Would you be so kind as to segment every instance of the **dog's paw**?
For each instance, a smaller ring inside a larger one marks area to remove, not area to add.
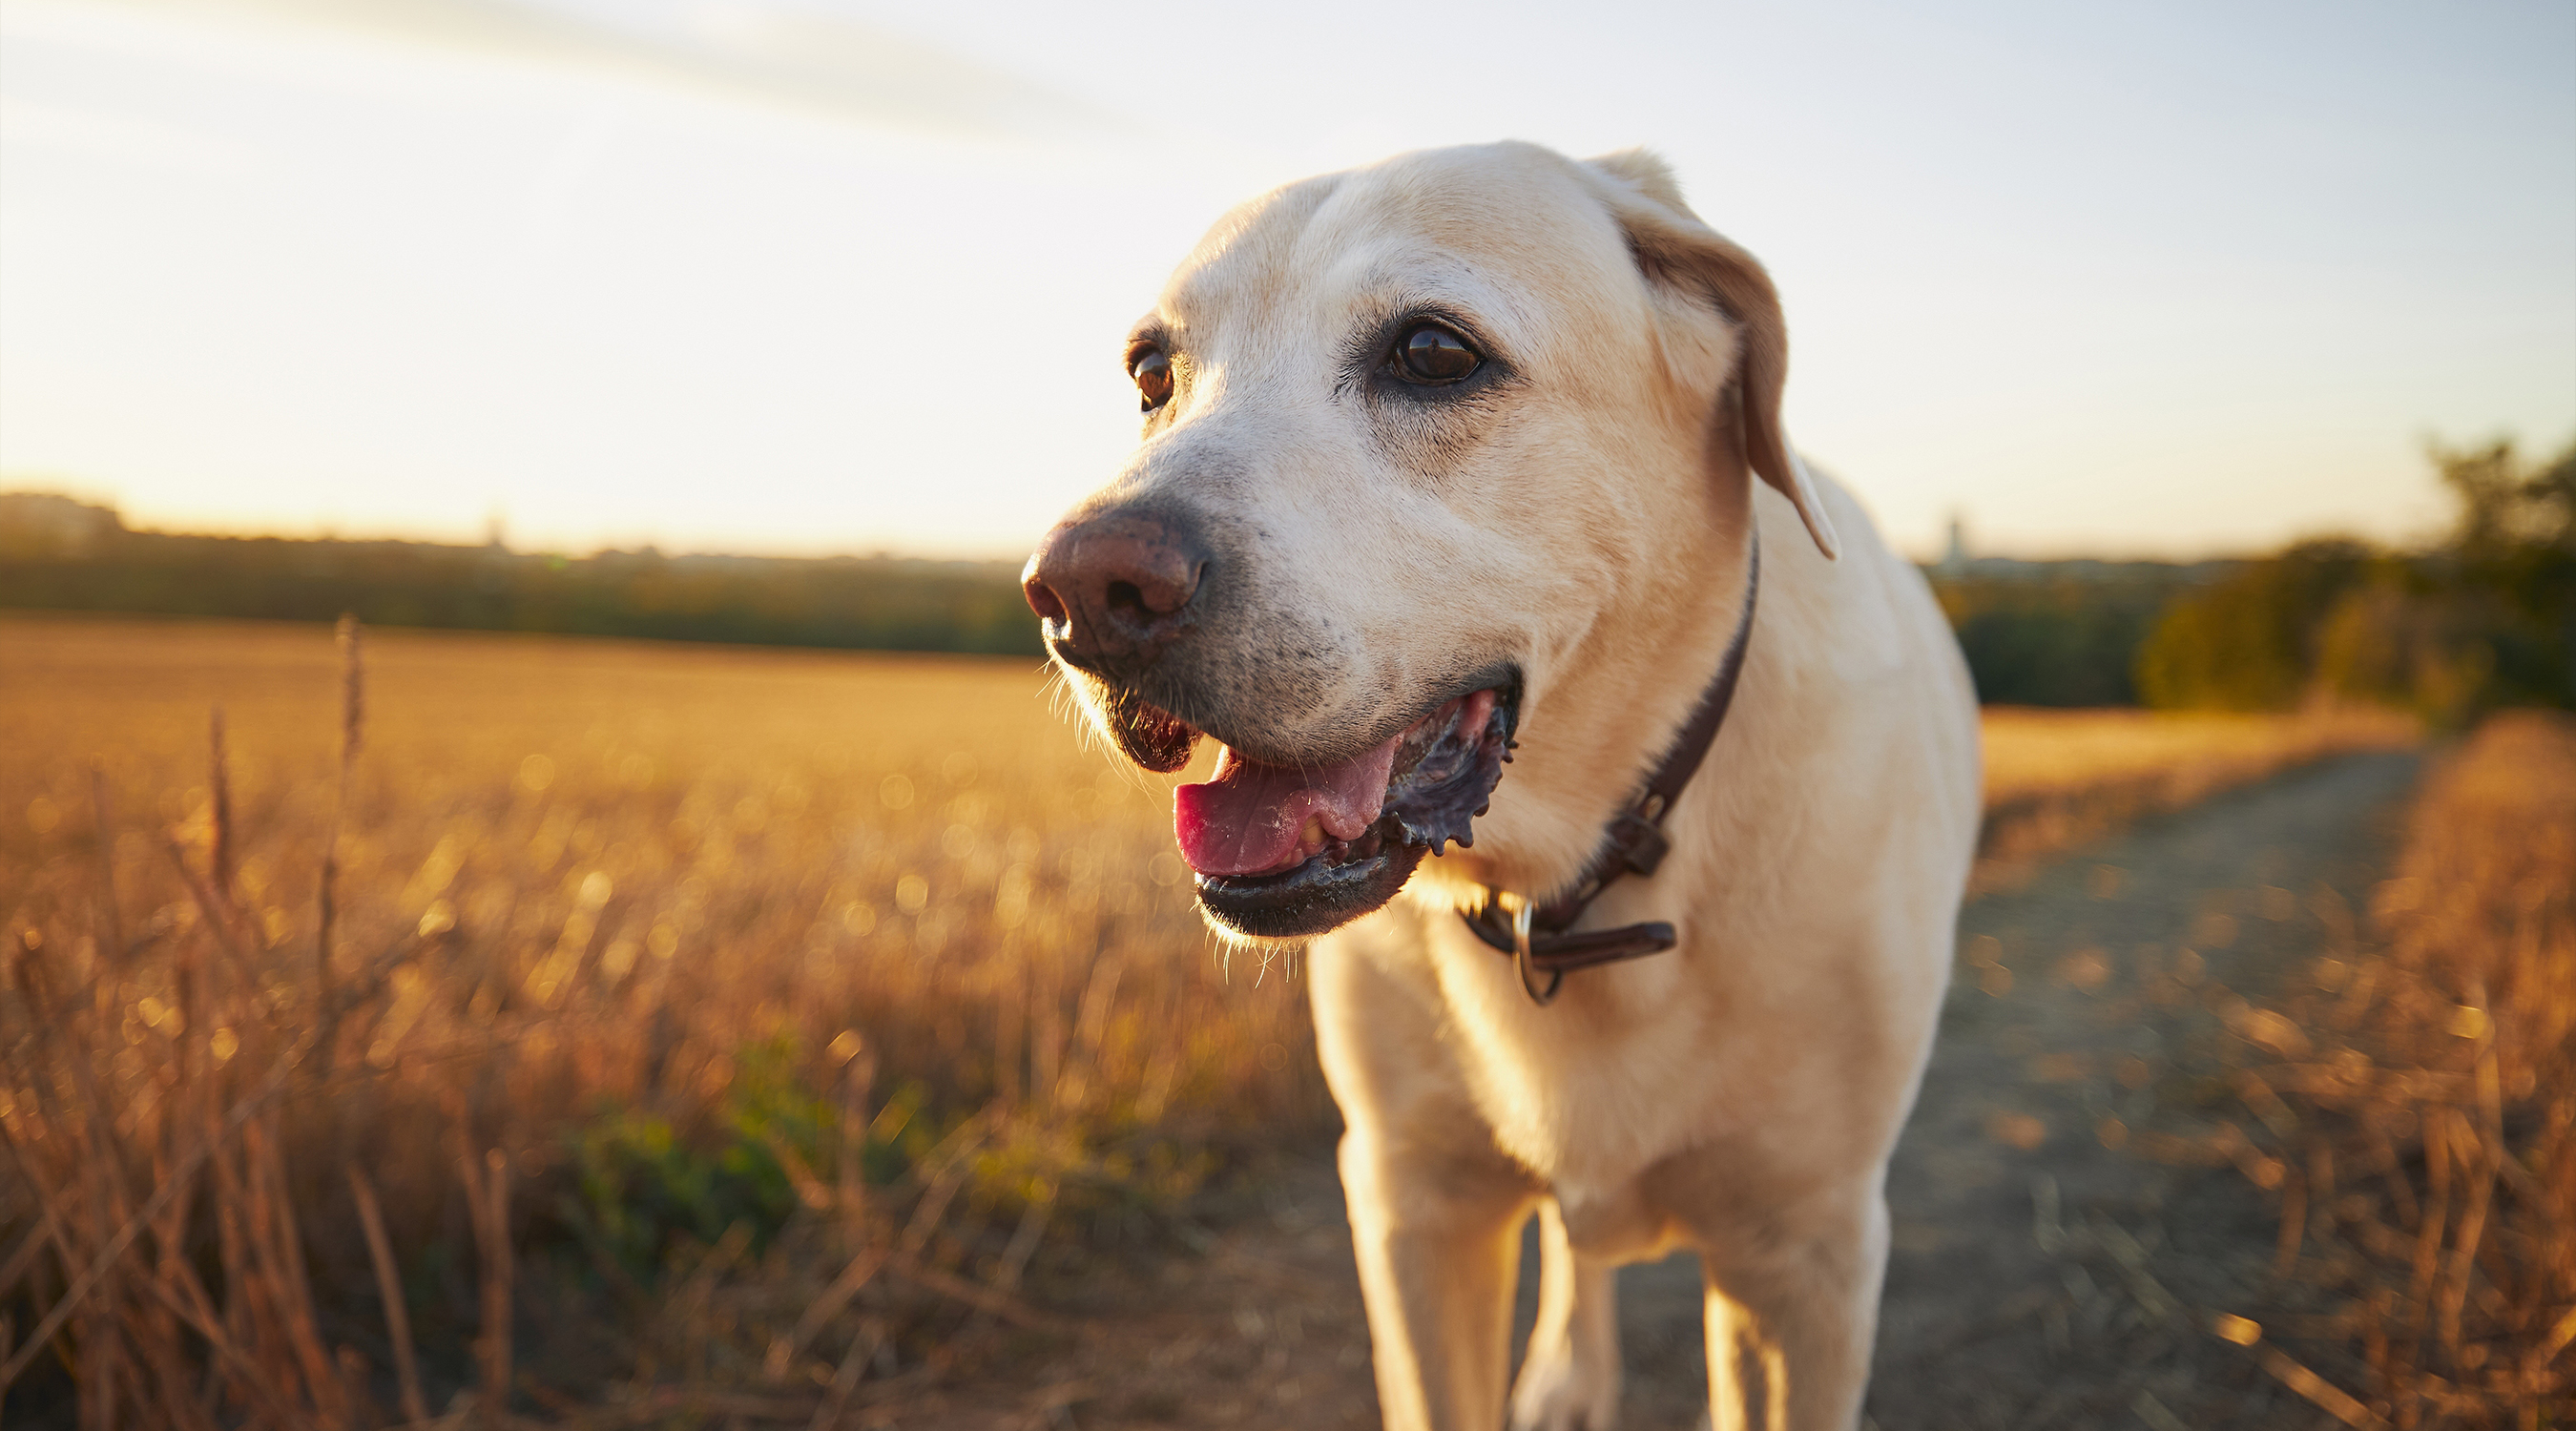
[[[1619,1369],[1584,1367],[1568,1347],[1534,1349],[1517,1380],[1512,1393],[1509,1422],[1510,1431],[1615,1431],[1620,1396]]]

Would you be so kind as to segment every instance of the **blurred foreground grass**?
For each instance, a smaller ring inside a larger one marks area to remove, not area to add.
[[[852,1418],[941,1380],[1019,1330],[1049,1325],[1026,1290],[1160,1231],[1208,1180],[1331,1130],[1301,992],[1283,970],[1222,953],[1197,922],[1169,836],[1167,787],[1084,747],[1030,663],[403,633],[366,637],[362,740],[341,790],[344,694],[329,634],[308,626],[0,617],[1,1124],[12,1160],[0,1188],[0,1354],[20,1406],[75,1406],[83,1423],[354,1425],[475,1407],[598,1419]],[[2006,713],[1989,718],[1993,869],[2317,754],[2410,738],[2389,720]],[[211,774],[209,711],[223,711],[226,779]],[[329,939],[321,915],[325,858],[337,868]]]
[[[2576,720],[2558,712],[2510,711],[2495,716],[2435,767],[2409,814],[2396,874],[2373,895],[2368,940],[2341,958],[2323,958],[2271,1008],[2235,1003],[2224,1010],[2242,1051],[2232,1081],[2256,1128],[2227,1157],[2276,1200],[2282,1226],[2273,1278],[2325,1306],[2274,1328],[2322,1344],[2329,1382],[2269,1346],[2257,1321],[2223,1316],[2217,1331],[2251,1346],[2272,1373],[2353,1427],[2566,1426],[2576,1411],[2576,1142]],[[2367,1405],[2332,1388],[2335,1382],[2364,1388]]]

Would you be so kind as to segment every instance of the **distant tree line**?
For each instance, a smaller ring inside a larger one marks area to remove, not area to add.
[[[2179,597],[2162,613],[2136,655],[2139,695],[2150,705],[2245,710],[2281,709],[2312,699],[2364,701],[2408,708],[2439,724],[2455,724],[2498,704],[2576,705],[2576,445],[2547,463],[2526,462],[2508,439],[2471,449],[2432,448],[2431,456],[2459,511],[2449,539],[2433,550],[2402,554],[2336,538],[2302,543]]]
[[[2046,705],[2142,704],[2173,709],[2282,710],[2321,700],[2392,705],[2450,725],[2501,703],[2576,707],[2576,445],[2548,462],[2531,462],[2502,440],[2478,448],[2431,448],[2435,468],[2458,507],[2453,529],[2431,549],[2401,552],[2342,537],[2305,541],[2267,558],[2180,565],[2153,563],[1950,561],[1927,570],[1987,703]]]
[[[2221,579],[2242,564],[2227,561],[2186,565],[2152,562],[2025,562],[1990,558],[1933,568],[1926,572],[1962,646],[1982,700],[1990,704],[2067,707],[2139,704],[2134,658],[2166,609],[2182,594]]]
[[[1007,563],[934,561],[887,557],[798,560],[619,552],[573,557],[424,543],[187,536],[125,530],[102,508],[85,508],[107,520],[74,521],[51,502],[39,507],[23,495],[0,497],[0,608],[323,621],[351,611],[371,625],[556,633],[769,645],[1041,656],[1035,620],[1020,595],[1016,567]]]
[[[2433,462],[2460,509],[2454,528],[2435,549],[2397,553],[2345,538],[2304,542],[2268,558],[2192,563],[1955,559],[1926,569],[1988,704],[2280,710],[2320,699],[2394,704],[2447,724],[2503,702],[2576,706],[2576,445],[2549,463],[2530,463],[2502,440],[2473,450],[2432,449]],[[311,620],[353,612],[371,624],[887,650],[1042,655],[1035,622],[1021,599],[1014,565],[880,557],[794,560],[608,551],[580,558],[423,543],[221,538],[128,531],[110,510],[36,494],[0,494],[0,607]]]

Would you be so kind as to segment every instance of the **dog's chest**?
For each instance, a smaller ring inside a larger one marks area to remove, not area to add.
[[[1475,1100],[1505,1152],[1549,1181],[1598,1186],[1619,1185],[1676,1150],[1709,1135],[1712,1107],[1723,1107],[1730,1061],[1713,1045],[1704,991],[1689,986],[1677,959],[1661,958],[1578,972],[1553,1004],[1539,1007],[1523,993],[1511,965],[1471,939],[1432,950],[1450,1012],[1447,1043]]]

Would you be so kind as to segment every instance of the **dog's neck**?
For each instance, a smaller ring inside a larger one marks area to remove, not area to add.
[[[1738,616],[1727,645],[1689,717],[1674,734],[1662,756],[1606,824],[1596,848],[1571,887],[1542,905],[1527,896],[1486,885],[1480,906],[1460,913],[1470,929],[1494,949],[1514,958],[1521,983],[1534,1002],[1551,1002],[1568,972],[1663,952],[1678,943],[1678,932],[1670,922],[1650,921],[1578,930],[1593,902],[1613,883],[1628,876],[1651,877],[1672,848],[1662,822],[1699,769],[1726,718],[1738,688],[1758,603],[1761,563],[1757,529],[1749,547],[1744,592]]]
[[[1699,546],[1686,574],[1672,579],[1666,592],[1697,595],[1673,602],[1689,612],[1641,642],[1633,630],[1556,672],[1550,684],[1561,693],[1625,687],[1640,697],[1626,704],[1577,702],[1585,717],[1572,726],[1563,725],[1564,698],[1540,706],[1497,798],[1517,806],[1465,855],[1425,862],[1415,895],[1439,907],[1472,910],[1485,903],[1490,887],[1525,893],[1541,906],[1561,902],[1584,886],[1613,823],[1634,810],[1668,756],[1680,749],[1704,707],[1721,667],[1742,661],[1749,644],[1758,557],[1749,502],[1739,524],[1725,523],[1739,538],[1714,554]],[[1693,752],[1692,771],[1708,748],[1702,741]],[[1708,601],[1710,592],[1726,592],[1729,599]]]

